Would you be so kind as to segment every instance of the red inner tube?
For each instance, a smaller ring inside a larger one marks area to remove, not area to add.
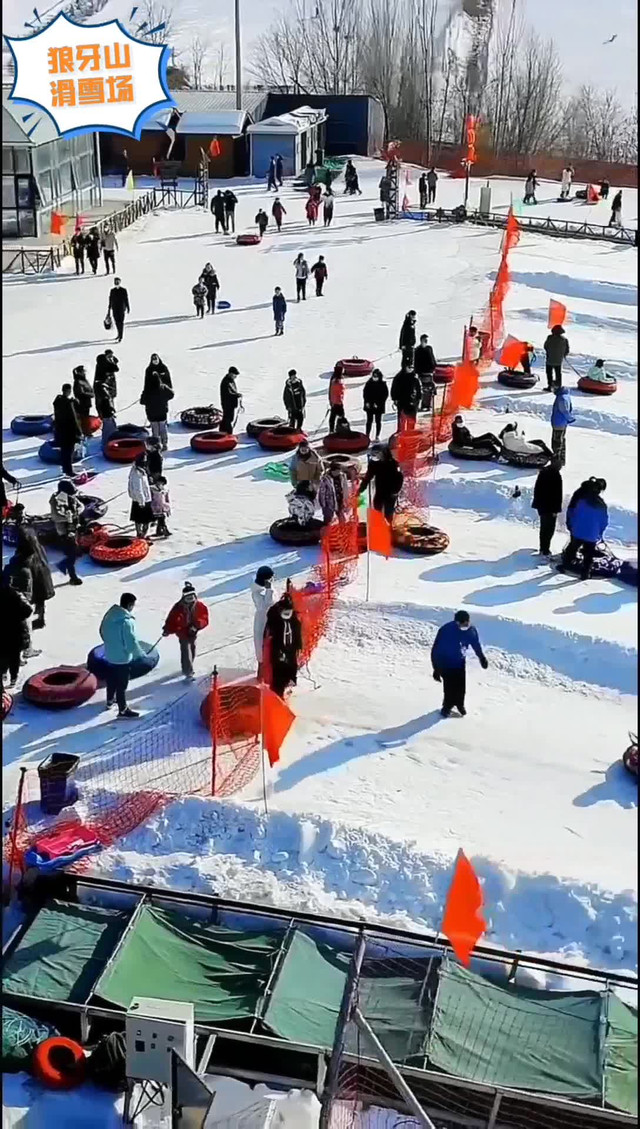
[[[50,1089],[62,1090],[74,1088],[84,1080],[86,1061],[84,1049],[77,1042],[64,1037],[54,1037],[45,1040],[34,1049],[31,1066],[34,1076],[46,1087]]]
[[[363,358],[355,357],[350,358],[344,358],[337,362],[336,369],[339,369],[344,377],[351,377],[368,375],[373,371],[374,365],[372,361]]]
[[[449,383],[453,380],[455,372],[455,366],[451,365],[446,365],[437,365],[433,375],[435,383],[445,384]]]
[[[363,452],[369,447],[370,443],[369,437],[364,433],[354,431],[349,436],[330,434],[323,439],[323,446],[326,451],[332,453],[351,453]]]
[[[104,455],[108,460],[129,463],[133,461],[146,450],[144,441],[132,438],[111,439],[106,444]]]
[[[107,535],[91,545],[89,551],[91,559],[100,565],[132,564],[142,560],[146,557],[149,551],[149,544],[145,539],[126,535]]]
[[[8,716],[13,706],[13,696],[7,691],[3,689],[2,696],[1,716],[2,722]]]
[[[261,237],[257,234],[246,233],[248,234],[239,234],[236,239],[236,243],[239,245],[258,245],[261,241]]]
[[[292,450],[307,438],[306,433],[284,425],[273,429],[268,429],[259,433],[257,440],[259,444],[263,449],[270,450]]]
[[[581,377],[578,381],[578,389],[598,395],[611,395],[617,391],[617,382],[606,384],[591,380],[587,377]]]
[[[92,435],[98,432],[102,427],[102,421],[100,417],[94,415],[90,415],[82,418],[81,423],[83,431],[86,435]]]
[[[23,686],[23,696],[32,704],[58,707],[71,707],[89,700],[96,693],[98,686],[97,679],[84,667],[61,666],[47,669],[30,677]]]
[[[237,445],[238,441],[236,435],[231,435],[215,430],[211,430],[198,433],[193,436],[190,442],[191,448],[196,451],[204,453],[220,453],[233,450]]]

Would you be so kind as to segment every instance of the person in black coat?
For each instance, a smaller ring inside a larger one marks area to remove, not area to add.
[[[159,375],[162,383],[172,390],[173,388],[172,381],[168,367],[161,359],[157,353],[151,353],[150,360],[145,370],[143,393],[145,395],[151,386],[151,378],[153,374]]]
[[[220,396],[222,411],[222,418],[218,429],[227,434],[232,434],[237,411],[242,403],[242,398],[237,388],[236,381],[239,371],[232,365],[220,383]]]
[[[215,232],[218,233],[221,229],[226,235],[227,229],[227,220],[225,206],[225,200],[222,191],[218,190],[211,200],[210,210],[215,219]]]
[[[98,264],[100,259],[101,245],[101,237],[97,228],[93,226],[85,237],[85,242],[86,256],[90,263],[94,276],[97,272]]]
[[[163,381],[158,371],[152,371],[145,380],[145,386],[139,402],[144,405],[148,421],[151,425],[152,436],[160,440],[163,452],[168,449],[168,434],[167,425],[168,403],[175,396],[171,387]]]
[[[381,371],[376,368],[372,372],[363,389],[363,404],[366,415],[366,435],[370,436],[372,426],[375,421],[375,440],[379,440],[382,423],[382,418],[384,414],[389,392],[388,386]]]
[[[457,415],[453,421],[452,426],[452,441],[456,446],[463,447],[468,447],[473,449],[484,448],[490,448],[494,453],[497,458],[502,454],[502,445],[498,437],[491,433],[484,433],[480,436],[474,437],[466,426],[461,415]]]
[[[7,506],[8,501],[4,484],[6,482],[19,488],[20,484],[19,481],[9,472],[2,466],[2,472],[0,488],[0,502],[2,511]]]
[[[554,457],[549,464],[539,471],[534,488],[532,506],[539,514],[539,548],[540,554],[547,557],[551,556],[551,542],[556,528],[557,516],[562,511],[563,499],[563,484],[560,459]]]
[[[398,431],[401,429],[403,417],[415,421],[422,396],[422,385],[412,368],[404,366],[393,379],[391,387],[391,398],[397,410]]]
[[[95,398],[95,409],[97,414],[102,421],[102,432],[101,439],[103,452],[116,426],[116,409],[117,385],[116,374],[119,370],[119,362],[111,349],[106,349],[103,354],[97,355],[95,368],[93,389]]]
[[[427,194],[428,194],[426,174],[423,172],[420,177],[418,182],[419,200],[419,205],[421,210],[425,209],[427,205]]]
[[[30,634],[28,620],[32,613],[31,605],[21,591],[15,585],[15,578],[12,578],[0,588],[0,608],[2,627],[0,646],[0,661],[3,679],[8,672],[10,689],[15,686],[20,670],[22,653],[30,648]]]
[[[370,458],[367,471],[360,484],[359,493],[362,494],[371,483],[373,486],[373,508],[384,514],[388,521],[392,520],[396,508],[398,496],[403,485],[404,477],[402,472],[389,447],[383,448],[380,454],[375,454]]]
[[[270,684],[272,691],[282,698],[288,686],[296,684],[302,643],[302,632],[300,620],[295,610],[290,596],[285,593],[267,612],[264,638],[266,643],[267,667],[270,672]]]
[[[159,438],[153,436],[146,441],[145,446],[147,457],[147,471],[149,479],[151,483],[155,482],[159,478],[163,476],[163,459],[161,449],[161,443]]]
[[[70,243],[75,263],[75,272],[77,276],[81,273],[85,273],[85,255],[86,243],[84,234],[80,231],[76,231],[71,238]]]
[[[36,532],[26,520],[23,504],[17,504],[14,508],[12,515],[16,523],[17,541],[17,547],[22,554],[31,573],[32,591],[32,600],[36,617],[32,622],[32,629],[42,629],[45,625],[45,603],[56,595],[46,552],[41,544]]]
[[[228,189],[223,194],[226,228],[227,231],[235,232],[235,211],[238,201],[237,197],[232,190]]]
[[[422,334],[420,338],[420,343],[415,350],[414,357],[414,368],[422,387],[421,410],[430,411],[435,391],[434,375],[437,363],[433,349],[428,342],[428,335]]]
[[[289,371],[283,394],[283,402],[289,418],[289,426],[301,430],[304,424],[306,401],[306,390],[295,369]]]
[[[403,357],[403,364],[408,366],[413,364],[413,358],[416,341],[416,323],[417,315],[415,310],[410,310],[405,317],[401,329],[399,339],[399,347],[402,351]]]
[[[112,315],[118,333],[117,340],[118,342],[122,341],[124,328],[125,316],[130,313],[130,305],[127,291],[122,285],[120,280],[117,276],[114,280],[114,285],[110,292],[108,309]]]
[[[278,187],[283,187],[283,160],[282,156],[278,153],[275,160],[275,176]]]
[[[83,433],[87,437],[91,436],[92,432],[89,424],[89,417],[91,417],[94,394],[90,383],[87,377],[85,368],[82,364],[73,369],[73,396],[77,404],[79,418]]]
[[[207,312],[215,314],[217,294],[220,287],[220,283],[216,272],[211,264],[207,263],[203,269],[201,280],[205,286],[207,294]]]
[[[61,464],[64,475],[74,478],[73,457],[75,446],[82,438],[82,429],[80,423],[77,403],[73,398],[71,384],[65,383],[62,387],[61,393],[56,396],[53,402],[54,430],[55,443],[61,450]]]

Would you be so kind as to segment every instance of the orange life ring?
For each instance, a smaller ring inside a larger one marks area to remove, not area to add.
[[[330,434],[324,437],[323,442],[324,449],[330,453],[358,453],[367,450],[370,444],[370,438],[364,433],[352,431],[348,435],[334,434]]]
[[[283,425],[260,432],[257,437],[258,444],[265,450],[282,451],[292,450],[298,446],[301,442],[307,438],[306,433],[287,425]]]
[[[130,565],[144,559],[149,551],[149,544],[146,539],[127,535],[109,535],[93,543],[89,549],[90,558],[96,563],[105,566]]]
[[[144,454],[146,449],[144,440],[133,438],[116,438],[108,441],[105,447],[104,454],[105,458],[111,461],[126,463],[133,463],[139,455]]]
[[[350,358],[344,358],[337,362],[334,371],[338,370],[341,371],[343,377],[353,377],[370,375],[374,367],[374,363],[366,359],[355,356]]]
[[[190,445],[193,450],[202,453],[221,453],[231,451],[236,447],[238,442],[237,437],[218,430],[208,430],[196,434],[191,438]]]
[[[45,1040],[36,1046],[33,1052],[31,1066],[34,1077],[49,1089],[62,1090],[71,1089],[81,1084],[85,1078],[86,1058],[83,1048],[76,1042],[65,1037],[57,1036]]]
[[[401,513],[395,515],[392,522],[392,541],[395,546],[409,552],[424,555],[432,555],[445,551],[450,542],[449,536],[443,531],[421,522],[418,516],[411,514]]]
[[[578,379],[577,387],[582,391],[598,395],[611,395],[617,391],[617,381],[605,383],[589,379],[586,375]]]

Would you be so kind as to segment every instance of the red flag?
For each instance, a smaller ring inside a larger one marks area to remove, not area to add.
[[[382,513],[370,507],[367,512],[367,542],[369,551],[379,553],[387,558],[391,556],[392,550],[391,526]]]
[[[504,244],[503,254],[508,252],[512,247],[516,246],[519,241],[521,229],[511,206],[507,216],[505,246]]]
[[[263,743],[267,752],[270,766],[273,767],[279,760],[280,749],[295,719],[295,715],[281,698],[268,688],[262,687],[262,729]]]
[[[548,325],[549,329],[556,325],[564,325],[567,315],[567,309],[564,304],[554,299],[550,299],[549,306]]]
[[[587,203],[591,204],[596,203],[600,200],[600,195],[598,187],[590,183],[587,187]]]
[[[452,409],[464,408],[468,409],[472,407],[479,383],[479,374],[477,365],[469,361],[464,361],[455,366],[454,377],[450,387],[449,401]]]
[[[506,368],[515,368],[527,351],[527,344],[509,335],[503,344],[499,357],[499,362]]]
[[[220,156],[221,152],[221,147],[218,140],[215,136],[211,142],[209,148],[209,153],[212,158],[216,158]]]
[[[57,212],[53,211],[51,215],[51,221],[50,230],[51,234],[63,235],[64,231],[65,220],[64,216]]]
[[[479,939],[486,930],[487,926],[481,912],[483,907],[482,889],[473,867],[461,849],[457,857],[453,879],[448,893],[441,931],[445,934],[451,943],[455,953],[461,963],[468,967],[470,963],[470,956]]]

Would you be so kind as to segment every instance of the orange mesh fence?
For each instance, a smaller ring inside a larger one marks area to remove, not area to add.
[[[209,724],[213,750],[212,761],[211,794],[222,797],[231,795],[245,786],[256,774],[260,766],[262,721],[261,714],[261,689],[254,682],[222,683],[214,673],[210,692],[202,705],[202,711]]]

